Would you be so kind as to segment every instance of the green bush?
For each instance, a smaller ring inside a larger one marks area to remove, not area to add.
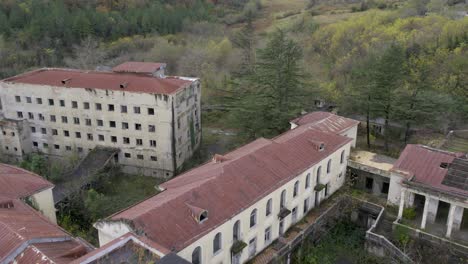
[[[411,208],[405,208],[403,211],[403,217],[406,219],[410,220],[414,220],[416,216],[416,212],[415,209],[410,207]]]

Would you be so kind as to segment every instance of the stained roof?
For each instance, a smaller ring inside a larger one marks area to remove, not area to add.
[[[114,72],[121,72],[134,73],[151,74],[159,70],[167,64],[163,63],[143,62],[139,62],[129,61],[130,62],[125,62],[112,68],[113,73]]]
[[[37,85],[44,85],[69,88],[102,89],[107,90],[116,90],[120,91],[159,94],[171,94],[185,87],[193,81],[185,79],[173,77],[160,78],[144,75],[125,73],[108,72],[86,71],[70,69],[42,68],[38,70],[32,71],[9,78],[3,80],[3,82],[12,83],[21,83]]]
[[[272,140],[261,138],[234,151],[224,155],[222,159],[217,159],[187,172],[161,185],[166,190],[136,205],[115,214],[103,221],[130,221],[135,230],[142,231],[148,238],[169,249],[177,251],[184,248],[202,236],[244,210],[298,175],[308,168],[322,160],[344,145],[350,142],[350,138],[306,128],[299,132],[287,133]],[[189,204],[208,211],[208,219],[199,225],[193,218]],[[325,146],[324,151],[319,151],[311,140],[323,142]]]
[[[0,163],[0,196],[6,196],[12,198],[20,198],[29,196],[33,194],[41,191],[45,189],[53,187],[54,185],[38,175],[29,171],[10,165]]]
[[[38,175],[20,168],[5,164],[0,164],[0,263],[14,260],[18,263],[67,263],[75,257],[71,256],[63,256],[67,251],[82,246],[86,252],[88,249],[78,241],[74,239],[57,225],[51,222],[40,213],[36,211],[20,199],[31,195],[44,189],[53,187],[53,185]]]
[[[440,190],[463,195],[468,195],[468,190],[466,190],[450,186],[443,183],[444,179],[448,173],[448,167],[455,159],[463,156],[463,153],[455,153],[436,149],[420,145],[408,144],[403,151],[397,161],[396,161],[392,170],[409,172],[408,173],[410,181],[423,184],[429,187]]]
[[[344,117],[333,114],[334,113],[317,111],[316,112],[312,112],[304,115],[292,120],[291,122],[299,126],[306,125],[324,132],[336,133],[340,133],[345,131],[350,128],[359,124],[359,121]]]

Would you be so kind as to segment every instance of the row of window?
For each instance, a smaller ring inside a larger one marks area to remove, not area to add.
[[[144,160],[145,159],[143,154],[138,154],[137,153],[136,158],[140,160]],[[56,150],[60,150],[61,148],[62,147],[58,144],[53,144],[53,148]],[[50,148],[49,147],[49,144],[47,143],[42,143],[42,147],[46,149]],[[33,141],[33,147],[37,148],[39,147],[39,143],[35,141]],[[124,157],[130,159],[131,157],[131,153],[124,153]],[[157,161],[157,156],[150,156],[150,160],[153,161]],[[65,150],[69,151],[73,150],[71,146],[65,146]],[[81,147],[77,147],[77,151],[80,153],[83,152],[83,148]],[[17,151],[17,149],[15,146],[15,151]],[[93,149],[89,149],[90,152]],[[6,147],[7,150],[10,148]]]
[[[116,106],[113,104],[107,104],[106,110],[113,113],[116,109]],[[100,103],[94,103],[94,109],[98,111],[102,111],[104,106]],[[88,110],[92,107],[89,102],[82,102],[82,109]],[[133,114],[141,114],[141,107],[137,106],[133,106]],[[128,107],[125,105],[120,105],[120,113],[128,113]],[[76,101],[71,101],[71,107],[74,109],[78,109],[80,104]],[[147,108],[147,115],[155,115],[155,108]],[[55,104],[55,99],[47,99],[48,105],[53,107]],[[58,100],[60,107],[66,107],[66,102],[62,99]],[[33,98],[26,96],[25,99],[26,103],[33,103]],[[36,104],[43,104],[42,98],[35,98]],[[16,95],[15,98],[16,102],[20,103],[22,100],[21,96]]]
[[[137,137],[135,140],[135,145],[139,146],[143,146],[143,139],[139,139]],[[130,144],[131,140],[129,137],[122,137],[122,143],[125,144]],[[92,141],[94,140],[94,135],[91,133],[86,133],[86,136],[87,140]],[[151,147],[155,147],[158,145],[157,144],[156,140],[149,140],[149,146]],[[110,136],[110,141],[113,143],[118,143],[118,140],[117,136]],[[59,131],[56,129],[51,129],[51,133],[54,137],[59,135]],[[63,136],[66,137],[70,137],[71,134],[69,130],[63,130]],[[80,132],[74,132],[75,139],[76,138],[81,139],[82,137],[82,133]],[[99,134],[98,135],[98,141],[102,141],[101,142],[105,141],[105,135]],[[40,128],[40,133],[47,135],[47,129],[45,128]],[[38,133],[38,131],[35,126],[31,126],[31,132],[34,133]]]
[[[129,123],[127,122],[121,122],[121,127],[124,131],[125,130],[129,129]],[[142,124],[138,123],[134,123],[134,129],[138,131],[142,131]],[[101,119],[96,119],[96,125],[100,127],[104,127],[104,121]],[[155,132],[156,130],[156,126],[154,125],[148,125],[147,130],[149,132]],[[81,123],[80,118],[77,117],[73,117],[73,124],[78,125],[82,124]],[[93,122],[92,119],[85,118],[85,125],[88,126],[92,126]],[[109,127],[112,128],[116,128],[117,126],[117,122],[115,121],[109,121]],[[66,116],[61,116],[61,122],[65,124],[68,124],[68,117]],[[54,115],[50,115],[50,121],[53,122],[57,122],[57,117]],[[34,118],[34,113],[28,112],[28,118],[33,120],[35,117]],[[24,117],[23,112],[19,111],[17,113],[18,118],[22,118]],[[44,116],[40,112],[38,115],[39,120],[45,120]]]
[[[213,254],[216,255],[222,250],[222,233],[217,233],[213,240]],[[233,227],[233,241],[236,241],[240,239],[240,220],[237,220]],[[257,224],[257,209],[253,209],[250,215],[249,224],[249,228],[254,228]],[[192,252],[192,263],[201,263],[200,246]],[[265,216],[267,217],[272,215],[273,202],[271,197],[267,202],[265,210]],[[264,236],[265,245],[271,243],[271,226],[265,229]],[[249,255],[252,256],[256,253],[255,246],[256,240],[255,238],[249,241]],[[282,190],[280,198],[280,209],[284,208],[286,204],[286,190]],[[293,198],[297,197],[299,193],[300,180],[297,180],[294,185],[293,194]],[[292,222],[297,222],[297,206],[291,210],[292,216]],[[304,215],[309,209],[309,197],[304,200]],[[310,188],[310,173],[306,174],[305,189]],[[331,168],[332,160],[330,159],[327,164],[327,173],[331,173]],[[340,161],[341,165],[344,161],[345,153],[344,149],[341,154]],[[319,166],[317,170],[317,180],[321,172],[321,166]],[[328,183],[325,189],[325,197],[328,196]],[[281,222],[279,230],[280,234],[283,232],[282,227],[282,223]],[[341,177],[341,172],[338,177]]]

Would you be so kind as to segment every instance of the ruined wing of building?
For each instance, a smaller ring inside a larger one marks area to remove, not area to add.
[[[352,146],[355,141],[358,122],[327,113],[311,113],[317,116],[309,122],[303,122],[287,132],[273,139],[260,138],[227,154],[214,156],[212,160],[161,185],[162,192],[94,224],[98,230],[100,246],[105,246],[128,232],[136,233],[157,244],[191,263],[245,263],[270,245],[311,210],[340,188],[344,184],[348,157]]]
[[[200,82],[197,78],[174,77],[164,76],[165,63],[126,62],[106,72],[46,68],[29,72],[0,81],[0,154],[3,159],[18,161],[31,152],[41,152],[58,159],[73,155],[84,156],[97,147],[108,147],[120,150],[115,159],[127,173],[138,173],[161,177],[171,177],[193,153],[199,147],[201,135],[201,118],[200,107],[201,91]]]

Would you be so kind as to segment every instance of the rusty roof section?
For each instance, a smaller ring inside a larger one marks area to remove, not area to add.
[[[434,189],[462,195],[468,195],[468,190],[466,190],[446,185],[443,182],[448,172],[448,167],[455,159],[463,156],[463,153],[455,153],[428,147],[421,145],[408,144],[403,151],[391,170],[398,172],[407,172],[409,181],[423,184]]]
[[[160,94],[172,94],[188,86],[192,81],[185,78],[170,77],[162,78],[158,78],[146,75],[127,73],[107,72],[87,71],[72,69],[45,68],[25,73],[5,79],[1,82],[10,83],[20,83],[36,85],[44,85],[57,87],[70,88],[97,89],[120,91],[141,93]]]
[[[161,68],[166,66],[166,64],[164,63],[142,62],[128,61],[130,62],[125,62],[112,68],[112,71],[115,72],[132,73],[151,74],[161,69]]]
[[[312,128],[319,130],[323,132],[336,133],[338,134],[343,132],[350,128],[359,124],[359,121],[344,117],[333,114],[334,113],[317,111],[315,112],[311,112],[292,120],[290,122],[300,126],[306,125]]]
[[[226,154],[223,162],[211,161],[187,172],[163,184],[164,191],[140,203],[113,215],[103,221],[130,221],[134,229],[144,233],[148,238],[169,249],[179,251],[258,201],[318,162],[324,159],[341,147],[351,142],[349,138],[308,128],[301,129],[301,133],[294,132],[294,137],[287,133],[272,140],[261,138],[238,149]],[[187,204],[208,210],[208,219],[199,224],[191,215],[191,210],[187,209]],[[309,143],[309,139],[323,142],[326,146],[323,151],[318,151],[314,145]]]
[[[21,168],[6,164],[0,163],[0,195],[12,198],[21,198],[26,197],[46,189],[54,187],[54,185],[35,173],[25,170]]]

